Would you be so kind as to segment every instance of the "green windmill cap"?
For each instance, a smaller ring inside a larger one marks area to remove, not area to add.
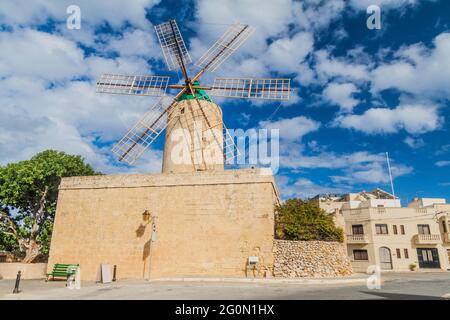
[[[211,102],[213,101],[209,97],[204,90],[196,89],[195,91],[195,95],[199,100],[203,100]],[[194,95],[188,92],[185,92],[177,101],[179,102],[185,100],[190,100],[195,99]],[[199,82],[197,81],[192,82],[193,86],[199,86]]]

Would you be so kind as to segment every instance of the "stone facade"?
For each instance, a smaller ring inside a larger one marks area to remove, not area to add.
[[[351,264],[347,256],[344,244],[336,242],[312,241],[296,241],[274,240],[274,273],[275,277],[285,277],[289,278],[300,277],[333,277],[350,275],[353,273]]]
[[[0,263],[0,279],[16,279],[18,271],[21,271],[21,279],[44,279],[46,275],[47,263],[22,263],[18,262],[16,263]]]
[[[245,276],[248,256],[259,256],[262,275],[273,267],[274,206],[278,201],[278,195],[271,169],[234,170],[165,174],[120,175],[64,178],[61,183],[48,265],[49,271],[55,263],[80,264],[82,280],[95,280],[101,262],[117,266],[117,279],[129,278],[133,279],[196,276]],[[143,213],[147,211],[153,218],[145,222]],[[150,241],[154,227],[154,241]]]

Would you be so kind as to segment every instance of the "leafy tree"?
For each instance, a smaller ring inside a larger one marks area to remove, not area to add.
[[[276,224],[276,236],[278,239],[291,240],[307,240],[336,241],[343,242],[343,229],[336,227],[331,216],[327,215],[325,211],[318,207],[318,205],[310,201],[304,201],[300,199],[289,199],[277,207]]]
[[[90,165],[85,164],[82,157],[52,150],[48,150],[37,154],[29,160],[12,163],[0,168],[0,248],[11,252],[22,258],[23,262],[29,263],[34,261],[39,257],[44,257],[48,255],[57,199],[58,187],[62,177],[89,175],[97,174]]]

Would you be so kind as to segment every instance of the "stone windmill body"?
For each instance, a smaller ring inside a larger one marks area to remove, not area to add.
[[[168,70],[181,69],[184,79],[184,84],[169,84],[170,79],[166,76],[144,76],[104,74],[97,83],[97,92],[119,94],[162,97],[112,149],[120,161],[133,164],[166,128],[166,138],[164,147],[163,172],[168,173],[216,170],[223,170],[225,158],[228,162],[237,155],[238,151],[235,147],[233,139],[224,125],[220,107],[211,100],[210,96],[230,98],[277,100],[288,100],[290,95],[290,79],[277,78],[216,78],[211,86],[202,86],[199,82],[202,75],[208,71],[214,72],[254,31],[250,26],[238,23],[231,26],[195,64],[201,69],[192,78],[187,74],[186,65],[192,61],[175,20],[170,20],[155,27]],[[179,90],[173,99],[165,96],[167,89]],[[179,143],[179,149],[173,149]]]
[[[290,84],[289,79],[217,78],[211,86],[200,85],[200,77],[207,71],[215,71],[248,37],[253,29],[246,25],[235,24],[195,63],[200,69],[195,76],[189,78],[185,66],[191,59],[175,21],[171,20],[155,27],[169,71],[180,67],[184,77],[184,84],[169,84],[169,77],[149,76],[103,75],[97,84],[97,91],[104,93],[162,97],[112,149],[121,161],[132,165],[154,141],[166,130],[164,149],[163,172],[154,174],[126,174],[63,178],[60,185],[48,265],[49,273],[55,263],[80,264],[82,280],[95,280],[100,264],[117,265],[117,278],[133,279],[196,276],[248,276],[249,261],[253,263],[250,267],[256,276],[270,275],[273,269],[274,207],[280,201],[271,169],[252,169],[224,170],[224,160],[237,156],[235,145],[223,123],[221,108],[211,100],[210,96],[230,98],[285,100],[289,98]],[[165,96],[167,89],[180,90],[174,97]]]

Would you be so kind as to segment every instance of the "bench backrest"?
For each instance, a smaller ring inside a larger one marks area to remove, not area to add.
[[[53,268],[53,272],[52,273],[71,274],[76,272],[79,267],[79,264],[55,264]]]

